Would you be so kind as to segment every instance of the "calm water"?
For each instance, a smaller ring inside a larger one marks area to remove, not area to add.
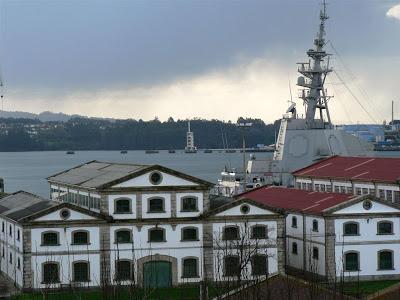
[[[145,154],[144,151],[130,151],[126,154],[120,154],[119,151],[78,151],[73,155],[66,155],[65,151],[52,151],[50,152],[6,152],[0,153],[0,177],[4,178],[6,192],[13,192],[19,190],[25,190],[48,198],[49,190],[46,177],[88,161],[95,160],[110,162],[123,162],[145,164],[158,164],[175,169],[212,182],[216,182],[222,169],[225,165],[234,167],[241,168],[243,164],[243,154],[239,152],[230,154],[215,152],[210,154],[206,154],[201,151],[195,154],[186,154],[179,150],[174,154],[170,154],[166,151],[161,151],[157,154]],[[257,158],[270,157],[272,153],[257,153]],[[246,153],[246,158],[250,155]]]
[[[48,196],[49,190],[47,182],[45,178],[56,173],[70,168],[82,163],[94,160],[110,162],[123,162],[145,164],[158,164],[166,166],[212,182],[216,182],[222,169],[225,165],[234,167],[241,168],[243,163],[243,154],[239,152],[230,154],[215,152],[210,154],[206,154],[201,151],[195,154],[186,154],[179,150],[174,154],[170,154],[166,151],[161,151],[157,154],[145,154],[144,151],[130,151],[126,154],[120,154],[119,151],[78,151],[73,155],[66,155],[64,151],[53,151],[51,152],[12,152],[0,153],[0,177],[4,178],[5,184],[6,192],[13,192],[19,190],[25,190],[46,197]],[[400,152],[375,152],[377,156],[400,157]],[[257,158],[262,158],[271,157],[272,153],[256,153]],[[247,159],[250,154],[246,154]]]

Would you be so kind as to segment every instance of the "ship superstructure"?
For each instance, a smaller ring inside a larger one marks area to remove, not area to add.
[[[330,55],[324,49],[325,43],[325,24],[328,17],[324,1],[320,14],[320,22],[318,34],[314,42],[314,48],[307,51],[309,62],[305,63],[299,63],[298,72],[302,75],[298,78],[297,85],[301,88],[299,97],[304,102],[305,110],[305,118],[298,118],[296,111],[296,106],[293,102],[282,119],[271,166],[273,175],[273,182],[285,185],[291,185],[292,177],[290,172],[306,166],[318,160],[332,155],[353,156],[360,156],[371,155],[372,148],[371,144],[334,127],[331,120],[328,104],[332,97],[328,95],[324,86],[327,75],[333,71],[328,62]]]

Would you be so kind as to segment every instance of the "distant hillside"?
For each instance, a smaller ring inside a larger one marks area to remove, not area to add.
[[[130,150],[155,149],[183,149],[186,141],[187,120],[175,120],[171,118],[167,121],[161,122],[157,119],[149,121],[137,120],[110,120],[75,117],[63,115],[70,119],[66,121],[41,121],[37,118],[33,119],[23,114],[24,118],[0,118],[0,151],[74,150],[119,150],[123,149]],[[224,122],[217,120],[208,120],[196,119],[191,121],[191,128],[195,135],[195,143],[198,148],[240,148],[242,141],[242,132],[233,122]],[[252,122],[253,126],[246,131],[246,144],[251,147],[260,144],[270,144],[274,142],[274,135],[279,123],[271,124],[266,124],[260,119],[245,119],[239,118],[239,122]]]
[[[80,117],[81,118],[85,118],[85,116],[75,115],[70,115],[62,113],[55,113],[48,111],[42,112],[39,114],[17,111],[2,111],[0,114],[1,119],[2,118],[7,118],[34,119],[38,119],[43,122],[55,121],[60,122],[66,122],[68,121],[72,118]]]

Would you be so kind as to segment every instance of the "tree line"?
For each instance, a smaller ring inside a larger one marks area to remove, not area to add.
[[[162,122],[156,118],[150,121],[136,120],[117,120],[113,121],[83,118],[74,118],[64,122],[43,122],[39,120],[21,119],[0,119],[0,151],[82,150],[114,150],[183,149],[186,144],[187,120],[175,120],[171,117],[166,121]],[[191,123],[191,129],[194,133],[196,146],[201,149],[230,148],[240,148],[242,144],[242,130],[236,126],[236,122],[225,122],[218,120],[193,119]],[[274,143],[276,133],[279,128],[278,122],[267,124],[260,119],[249,119],[239,118],[237,122],[251,122],[253,126],[245,131],[247,147],[253,147],[259,144],[270,144]]]

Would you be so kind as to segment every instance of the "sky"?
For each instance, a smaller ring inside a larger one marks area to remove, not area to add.
[[[299,115],[303,113],[303,104],[298,98],[296,63],[308,60],[305,52],[312,47],[319,23],[320,0],[150,0],[142,1],[136,0],[0,0],[0,64],[4,87],[4,110],[33,112],[50,111],[101,117],[167,120],[171,115],[174,119],[199,118],[229,120],[235,121],[239,116],[257,118],[270,122],[280,118],[287,108],[290,97],[297,102]],[[337,71],[328,78],[326,88],[335,97],[329,102],[333,123],[380,123],[391,118],[391,101],[395,101],[395,117],[400,118],[400,94],[398,90],[400,75],[400,0],[328,0],[327,51],[333,54],[330,63]]]

